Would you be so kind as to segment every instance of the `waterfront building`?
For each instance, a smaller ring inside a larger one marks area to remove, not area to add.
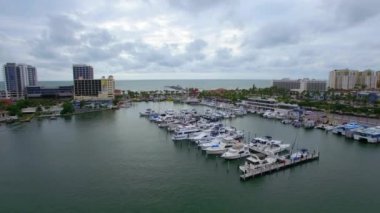
[[[94,79],[94,74],[93,67],[88,65],[82,64],[74,64],[73,67],[73,78],[74,80],[85,79],[91,80]]]
[[[361,71],[345,69],[341,69],[343,70],[334,70],[330,72],[329,77],[329,88],[334,89],[346,90],[359,89],[374,89],[379,88],[380,84],[379,80],[380,73],[369,70]]]
[[[313,80],[308,80],[301,83],[301,85],[304,84],[305,88],[304,90],[309,91],[317,91],[321,92],[326,91],[327,83],[326,81],[322,80],[317,80],[311,79]]]
[[[74,80],[74,99],[85,100],[110,100],[114,98],[115,82],[113,76],[109,76],[108,78],[103,77],[100,79],[80,79]]]
[[[371,70],[364,70],[366,71],[359,72],[358,75],[356,85],[357,85],[363,88],[363,87],[366,89],[376,89],[377,77],[375,72]]]
[[[376,88],[379,89],[380,89],[380,71],[377,71],[376,74]]]
[[[32,66],[24,64],[8,63],[4,65],[3,69],[4,73],[5,85],[6,96],[9,97],[20,98],[24,97],[25,91],[26,86],[35,86],[37,83],[37,75],[36,68]]]
[[[6,91],[4,90],[0,90],[0,100],[3,99],[7,98]]]
[[[36,68],[30,65],[27,65],[27,69],[28,77],[29,84],[30,86],[34,86],[37,85],[38,81],[37,80],[37,73]]]
[[[369,103],[373,104],[380,100],[380,93],[375,91],[361,91],[357,93],[356,94],[357,98],[360,99],[364,99],[368,101]]]
[[[270,98],[266,99],[262,98],[248,98],[247,100],[243,100],[241,104],[242,105],[249,108],[256,110],[274,110],[278,109],[291,110],[298,109],[299,107],[298,105],[294,104],[289,104],[278,102],[274,99]]]
[[[277,80],[273,80],[273,86],[277,87],[278,88],[290,90],[295,89],[299,89],[301,85],[301,84],[300,80],[293,80],[286,78],[285,79]]]
[[[334,70],[330,72],[329,77],[329,87],[333,89],[338,89],[347,90],[354,89],[357,79],[357,73],[360,71],[345,69],[341,69],[343,70]]]
[[[313,79],[311,80],[306,78],[304,79],[299,79],[295,80],[289,79],[273,80],[273,86],[284,89],[289,90],[300,92],[307,91],[326,91],[326,88],[327,82],[323,80],[317,80]]]
[[[26,88],[26,92],[25,96],[28,98],[71,98],[73,95],[73,86],[67,86],[49,87],[33,86],[29,86],[27,87]]]

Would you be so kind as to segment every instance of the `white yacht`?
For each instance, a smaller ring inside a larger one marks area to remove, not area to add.
[[[299,151],[295,152],[290,155],[290,160],[291,160],[295,161],[303,158],[309,156],[309,153],[307,149],[302,149]]]
[[[285,152],[284,151],[289,149],[290,148],[290,144],[274,143],[269,145],[263,150],[266,152],[266,153],[272,155],[270,156],[275,156],[280,154],[281,152]]]
[[[206,131],[201,131],[203,132],[196,132],[189,135],[188,139],[193,141],[197,141],[202,139],[205,138],[210,138],[210,133]]]
[[[245,145],[241,143],[237,144],[236,143],[233,147],[229,148],[226,152],[222,154],[222,158],[231,160],[233,159],[237,159],[249,156],[250,154],[248,146]]]
[[[227,149],[232,147],[234,145],[225,143],[222,142],[222,143],[217,144],[207,148],[205,150],[207,154],[217,154],[215,155],[223,154]]]
[[[241,171],[244,173],[248,172],[250,170],[255,169],[259,169],[269,165],[273,165],[277,160],[276,158],[270,157],[263,155],[258,155],[254,154],[247,158],[244,164],[245,165],[239,166],[240,171]]]
[[[193,126],[188,126],[183,128],[182,128],[175,131],[172,137],[172,140],[175,141],[183,140],[187,140],[189,139],[189,135],[193,133],[201,131],[199,129]]]
[[[165,114],[173,116],[175,113],[175,111],[171,109],[169,109],[165,111]]]
[[[213,146],[218,145],[223,142],[221,140],[220,138],[215,138],[210,141],[211,142],[199,143],[198,145],[202,150],[206,150],[207,148]]]
[[[155,112],[151,109],[150,108],[146,109],[144,112],[140,112],[140,116],[148,116],[152,113]]]

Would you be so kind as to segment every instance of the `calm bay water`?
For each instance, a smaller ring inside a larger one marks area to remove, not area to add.
[[[292,143],[297,135],[297,146],[321,151],[320,160],[245,182],[240,182],[237,167],[240,161],[228,162],[216,157],[208,157],[195,147],[185,142],[173,143],[166,132],[147,120],[139,117],[138,113],[149,107],[159,111],[169,108],[177,109],[189,106],[167,103],[139,103],[128,109],[80,115],[69,118],[60,118],[54,121],[48,120],[35,120],[30,123],[0,126],[0,212],[280,212],[378,212],[380,206],[378,199],[380,172],[377,165],[380,160],[380,146],[360,143],[317,130],[296,129],[290,126],[285,126],[278,122],[251,115],[223,122],[243,130],[248,135],[270,135],[285,142]],[[196,107],[200,112],[203,107]]]
[[[238,88],[242,89],[246,89],[251,88],[254,83],[256,87],[260,88],[272,86],[272,80],[237,80],[231,79],[233,80],[120,80],[116,81],[116,88],[124,90],[142,91],[155,90],[164,90],[166,86],[170,86],[179,85],[186,88],[195,87],[193,88],[208,89],[215,89],[219,88],[232,89]],[[58,86],[73,85],[73,81],[40,81],[38,85],[50,87]],[[3,82],[0,82],[0,91],[4,86]]]

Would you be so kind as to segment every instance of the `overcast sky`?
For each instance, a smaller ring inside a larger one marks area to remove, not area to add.
[[[225,0],[143,0],[139,1],[117,0],[108,1],[92,0],[22,0],[0,0],[0,63],[8,62],[27,63],[37,67],[39,80],[72,80],[72,63],[87,63],[94,67],[96,77],[111,74],[118,79],[195,79],[199,78],[272,79],[285,77],[298,78],[303,77],[327,79],[329,70],[340,68],[369,69],[380,70],[380,0],[257,0],[253,1]]]

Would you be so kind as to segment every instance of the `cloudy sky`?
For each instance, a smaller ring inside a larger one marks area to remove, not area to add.
[[[96,77],[112,74],[118,79],[196,79],[200,78],[269,79],[287,77],[297,78],[304,77],[326,79],[330,70],[340,68],[365,69],[380,70],[380,0],[257,0],[253,1],[235,0],[116,0],[109,1],[93,0],[67,0],[63,1],[45,0],[0,0],[0,60],[2,64],[9,62],[27,63],[37,67],[40,80],[68,80],[72,78],[72,64],[77,63],[91,64],[94,68]]]

